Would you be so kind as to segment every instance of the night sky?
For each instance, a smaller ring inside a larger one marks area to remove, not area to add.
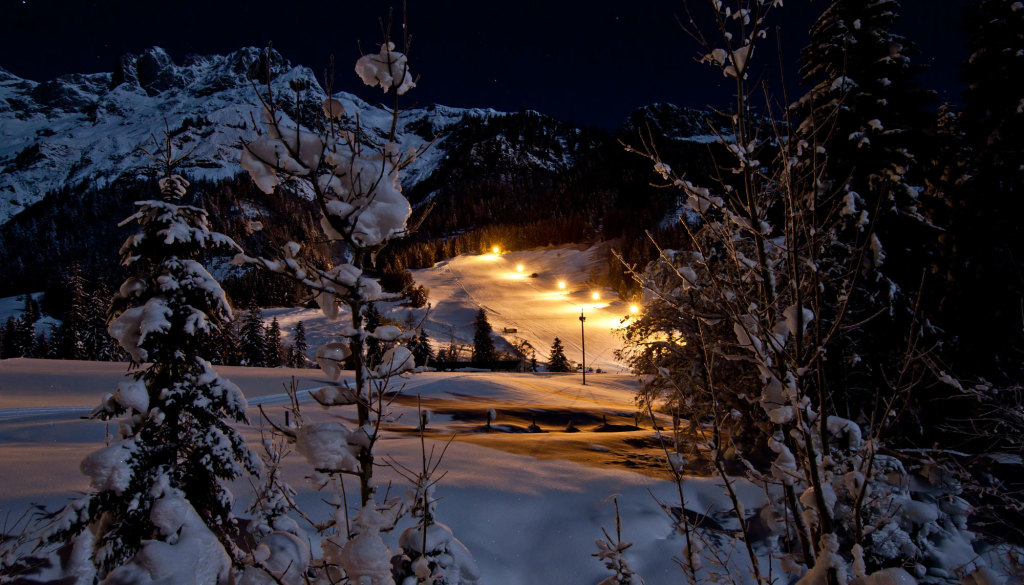
[[[405,106],[433,103],[513,111],[532,109],[579,124],[615,128],[634,108],[660,100],[691,106],[724,105],[730,89],[720,73],[695,63],[700,48],[681,29],[676,19],[686,17],[683,0],[513,2],[502,0],[408,0],[408,19],[413,38],[410,69],[421,77],[419,87],[408,95]],[[165,48],[179,64],[186,54],[227,53],[245,45],[265,46],[269,40],[291,63],[311,66],[320,76],[332,53],[338,61],[335,87],[374,100],[377,95],[363,88],[351,69],[361,46],[364,52],[375,51],[381,38],[378,20],[393,4],[401,21],[401,3],[377,1],[253,1],[235,4],[218,0],[61,2],[42,0],[1,0],[3,9],[0,25],[0,66],[17,75],[40,81],[66,73],[112,71],[120,55],[156,45]],[[967,56],[960,25],[967,0],[905,0],[898,31],[914,40],[922,51],[919,62],[933,65],[921,79],[922,85],[939,91],[940,101],[959,101],[959,65]],[[825,5],[823,1],[789,0],[775,14],[782,33],[785,62],[794,64],[815,14]],[[795,64],[785,70],[789,87],[796,87]],[[695,8],[705,3],[701,0],[690,0]],[[778,80],[777,71],[765,75]]]

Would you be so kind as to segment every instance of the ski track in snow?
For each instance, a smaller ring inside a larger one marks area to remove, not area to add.
[[[91,409],[88,407],[73,407],[30,407],[22,408],[0,409],[0,422],[8,422],[23,419],[53,419],[80,418],[88,416]]]
[[[413,271],[414,277],[432,291],[431,297],[438,326],[461,324],[441,322],[448,313],[446,304],[464,301],[450,291],[462,292],[477,308],[484,308],[495,332],[512,342],[516,337],[527,340],[536,349],[540,362],[545,361],[554,338],[560,338],[570,359],[579,363],[582,357],[579,314],[582,308],[585,314],[586,355],[588,367],[616,372],[627,372],[626,366],[615,359],[614,353],[621,343],[616,333],[628,311],[628,304],[622,301],[609,289],[589,284],[590,273],[602,267],[605,261],[600,247],[581,250],[569,247],[560,247],[500,254],[464,255],[439,263],[431,269]],[[459,336],[465,343],[472,340],[471,326]],[[557,287],[558,280],[567,283],[563,293]],[[517,329],[515,334],[502,334],[504,328]],[[596,291],[600,300],[588,298]],[[522,273],[516,270],[517,265],[523,265]],[[435,290],[440,291],[435,301]]]

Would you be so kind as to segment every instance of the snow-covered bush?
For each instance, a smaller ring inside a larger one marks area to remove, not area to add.
[[[288,241],[277,258],[258,258],[238,253],[234,263],[255,265],[290,278],[306,286],[328,320],[346,319],[335,340],[316,349],[316,362],[327,376],[338,381],[343,368],[352,367],[355,382],[323,387],[311,394],[324,407],[355,406],[357,423],[354,429],[340,422],[304,423],[296,407],[293,428],[279,427],[324,480],[323,485],[335,485],[338,510],[326,524],[328,535],[322,542],[323,555],[311,569],[322,581],[373,584],[393,584],[391,553],[380,534],[392,530],[407,507],[400,499],[377,503],[373,476],[382,422],[387,418],[385,392],[391,380],[415,368],[414,354],[405,346],[416,334],[382,322],[373,303],[401,298],[384,292],[378,280],[365,272],[388,241],[405,233],[412,208],[401,192],[400,173],[421,151],[402,152],[394,140],[399,112],[397,98],[416,85],[409,71],[407,55],[386,37],[378,53],[361,57],[355,70],[366,84],[379,87],[395,96],[390,136],[383,140],[367,134],[359,123],[359,112],[345,112],[341,102],[328,95],[320,96],[321,108],[314,119],[287,116],[279,106],[280,99],[302,104],[319,88],[293,86],[291,95],[260,95],[265,128],[259,137],[242,145],[241,164],[261,190],[268,193],[280,187],[312,199],[320,209],[324,238],[331,243],[336,264],[325,267],[302,257],[300,243]],[[470,571],[458,572],[469,552],[451,562],[438,560],[437,575],[446,574],[443,584],[475,583],[476,574]],[[359,480],[358,516],[350,519],[344,480],[353,476]],[[448,555],[457,540],[440,538],[437,549],[418,554]]]
[[[763,0],[711,1],[719,41],[705,46],[705,61],[735,84],[736,106],[732,114],[732,131],[721,136],[719,168],[713,182],[701,186],[678,174],[647,145],[635,149],[652,160],[656,174],[681,192],[690,251],[663,250],[655,264],[633,272],[645,290],[645,315],[626,329],[626,354],[644,380],[643,400],[666,407],[693,432],[732,498],[752,577],[759,582],[767,576],[754,547],[751,523],[734,490],[727,461],[741,462],[756,485],[764,485],[771,504],[758,520],[784,569],[804,585],[844,583],[886,569],[888,578],[938,578],[951,565],[930,551],[957,549],[968,540],[956,485],[938,481],[928,493],[912,488],[921,482],[890,456],[882,456],[884,433],[890,429],[926,368],[919,345],[924,326],[902,302],[898,287],[880,271],[886,258],[880,230],[892,214],[907,213],[903,202],[914,193],[899,173],[911,160],[898,132],[888,133],[864,119],[900,157],[870,168],[861,160],[853,173],[841,156],[831,157],[833,134],[827,131],[804,133],[793,109],[780,121],[766,119],[754,106],[751,72],[770,45],[768,16],[783,3]],[[814,128],[853,124],[855,102],[836,101],[815,111]],[[860,199],[840,196],[853,185],[867,196],[870,184],[874,216],[858,226]],[[880,355],[867,331],[897,339]],[[697,581],[696,557],[688,557],[688,577]],[[915,576],[892,573],[892,567],[911,567]],[[885,189],[898,189],[893,203],[884,197]],[[886,17],[880,17],[871,34],[879,35]],[[886,12],[892,3],[867,3]],[[695,30],[695,39],[712,36]]]
[[[598,548],[598,552],[592,555],[604,563],[606,568],[615,573],[602,581],[599,585],[643,585],[644,581],[635,571],[624,554],[633,544],[622,540],[621,529],[621,519],[619,513],[618,502],[615,498],[616,524],[616,534],[614,538],[609,535],[606,529],[602,528],[605,538],[599,538],[594,542]]]
[[[394,460],[390,462],[391,466],[414,486],[407,492],[404,503],[415,523],[401,533],[398,543],[400,550],[392,559],[396,581],[401,585],[424,583],[435,585],[475,585],[480,580],[480,571],[472,555],[461,541],[455,538],[450,528],[436,521],[436,509],[438,498],[434,495],[438,480],[437,471],[447,449],[447,444],[436,457],[433,449],[427,453],[424,435],[428,413],[419,406],[418,412],[421,423],[419,430],[421,446],[421,466],[419,470],[414,470]]]
[[[255,265],[292,278],[308,288],[328,319],[339,319],[345,306],[350,323],[339,330],[341,340],[328,343],[316,351],[316,361],[327,375],[337,380],[347,359],[355,369],[355,385],[323,390],[316,395],[322,404],[356,404],[359,431],[367,440],[354,448],[353,459],[334,471],[357,472],[361,478],[361,503],[365,504],[372,496],[373,450],[380,414],[372,409],[388,379],[410,369],[411,359],[406,348],[396,346],[406,338],[390,326],[366,328],[366,315],[374,303],[394,297],[383,292],[377,280],[366,275],[363,270],[389,239],[404,233],[411,209],[401,192],[398,174],[418,153],[398,152],[392,137],[380,144],[361,131],[357,112],[345,112],[340,102],[328,96],[323,99],[319,120],[291,120],[278,106],[280,96],[260,96],[264,112],[265,133],[243,145],[241,163],[261,190],[270,193],[284,180],[304,195],[311,195],[321,210],[321,223],[326,239],[335,244],[337,264],[326,269],[304,259],[298,242],[287,242],[278,258],[257,258],[238,253],[235,263]],[[407,72],[406,57],[386,41],[380,55],[362,57],[357,67],[365,79],[384,84],[385,89],[401,94],[411,87],[405,80]],[[365,348],[368,340],[387,345],[386,361],[369,368]],[[301,101],[299,94],[310,88],[293,88],[296,100]],[[317,459],[318,454],[310,450],[305,456]]]

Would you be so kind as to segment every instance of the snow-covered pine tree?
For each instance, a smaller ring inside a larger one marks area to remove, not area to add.
[[[44,333],[40,332],[35,336],[31,351],[31,356],[37,358],[43,359],[44,358],[49,358],[51,355],[50,339]]]
[[[264,341],[265,347],[264,365],[267,367],[277,367],[283,365],[284,349],[281,339],[281,333],[280,326],[275,316],[266,330]]]
[[[480,307],[474,319],[474,327],[473,350],[472,358],[475,363],[482,364],[494,361],[496,358],[496,351],[492,335],[493,331],[484,309]]]
[[[417,366],[426,366],[434,358],[432,349],[429,338],[425,330],[421,329],[414,345],[411,349],[415,362]]]
[[[209,229],[205,210],[172,202],[183,195],[189,182],[172,173],[171,144],[167,144],[167,174],[159,181],[163,200],[137,201],[135,213],[126,221],[137,221],[141,230],[127,239],[121,250],[123,264],[135,273],[122,284],[110,311],[109,332],[129,355],[134,373],[92,411],[95,418],[121,417],[117,441],[87,456],[80,465],[95,491],[67,508],[47,533],[52,542],[76,537],[76,546],[93,546],[92,559],[107,584],[188,583],[209,585],[226,582],[235,553],[232,497],[224,483],[245,473],[259,474],[259,462],[229,423],[246,421],[246,399],[236,385],[220,377],[199,353],[205,342],[232,313],[221,287],[197,260],[202,254],[239,249],[231,239]]]
[[[218,359],[220,364],[227,365],[243,365],[242,341],[240,332],[241,328],[241,322],[237,312],[233,312],[231,319],[220,326],[216,336],[210,340],[211,345],[210,354]]]
[[[571,366],[564,352],[564,347],[560,339],[556,337],[551,347],[547,367],[547,371],[554,372],[567,372],[571,371]]]
[[[65,278],[67,294],[63,321],[60,327],[59,338],[60,342],[56,349],[57,356],[63,359],[69,359],[78,360],[87,359],[88,315],[88,302],[85,279],[79,264],[75,263],[71,265]]]
[[[3,358],[22,357],[34,357],[41,358],[50,357],[47,355],[35,355],[33,350],[35,335],[35,323],[41,317],[38,305],[32,298],[30,294],[25,294],[22,314],[16,317],[12,316],[8,318],[5,324],[0,347],[0,354]]]
[[[14,330],[14,320],[11,318],[7,318],[7,323],[4,324],[4,328],[0,332],[0,360],[7,359],[7,338]]]
[[[266,350],[266,330],[264,326],[262,310],[254,297],[248,306],[239,331],[239,347],[242,365],[253,367],[261,367],[265,366]]]
[[[892,31],[900,5],[894,0],[835,0],[825,9],[811,29],[810,43],[802,52],[800,76],[809,90],[791,106],[790,115],[796,125],[795,175],[816,176],[816,207],[838,211],[839,220],[822,226],[835,232],[828,247],[817,252],[818,269],[831,274],[819,280],[823,286],[847,283],[840,273],[861,265],[843,306],[823,304],[819,316],[824,322],[834,321],[829,312],[841,311],[863,324],[836,337],[824,366],[838,370],[829,375],[848,397],[839,403],[853,408],[841,412],[848,418],[871,416],[870,400],[901,365],[905,335],[892,335],[892,331],[908,332],[915,317],[913,307],[936,238],[940,233],[923,218],[936,200],[919,196],[923,189],[923,163],[931,158],[924,135],[932,125],[932,116],[926,109],[934,95],[917,87],[912,56],[917,53],[912,42]],[[840,291],[825,291],[826,296],[844,296]]]
[[[97,361],[116,361],[124,359],[124,354],[118,347],[116,341],[106,332],[106,318],[113,293],[104,282],[96,282],[86,294],[85,351],[86,359]]]
[[[294,340],[292,345],[289,350],[289,367],[300,368],[305,368],[308,360],[306,354],[308,347],[308,343],[306,337],[305,328],[303,322],[299,321],[296,325],[294,332]]]
[[[29,323],[33,324],[41,318],[41,312],[39,304],[32,296],[31,294],[26,293],[23,297],[23,308],[22,319]]]
[[[21,316],[15,319],[14,336],[14,341],[18,349],[17,355],[28,357],[43,358],[50,356],[34,354],[35,325],[40,316],[38,312],[25,311]]]

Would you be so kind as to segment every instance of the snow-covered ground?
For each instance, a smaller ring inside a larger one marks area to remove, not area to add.
[[[634,382],[629,375],[594,375],[583,387],[576,374],[417,373],[400,381],[405,387],[393,407],[394,421],[377,449],[407,465],[419,464],[419,442],[415,431],[417,395],[431,412],[427,445],[438,445],[456,435],[441,467],[448,472],[439,488],[439,516],[473,552],[488,584],[597,583],[608,573],[592,555],[603,526],[614,527],[613,496],[619,496],[625,539],[634,542],[632,560],[649,583],[675,582],[680,571],[671,559],[679,555],[683,544],[650,493],[672,503],[677,500],[675,489],[664,477],[651,424],[642,422],[640,430],[621,430],[632,426]],[[82,419],[103,393],[113,390],[126,373],[126,364],[21,359],[0,360],[0,451],[4,472],[0,476],[0,516],[18,514],[32,501],[55,508],[89,487],[86,478],[78,472],[78,463],[113,431],[106,423]],[[251,424],[242,430],[252,446],[259,444],[259,404],[276,421],[283,420],[284,386],[294,375],[301,389],[312,389],[327,382],[314,370],[223,367],[217,370],[239,385],[249,398]],[[292,454],[286,463],[286,477],[300,492],[300,500],[314,518],[324,518],[327,511],[304,477],[312,470],[300,455]],[[713,480],[695,479],[688,483],[692,510],[720,509],[726,504]],[[352,409],[322,410],[304,398],[306,420],[355,419]],[[250,501],[251,486],[239,481],[232,487],[240,509]],[[406,485],[391,469],[381,468],[377,476],[381,482],[395,481],[394,491],[404,492]],[[496,409],[497,417],[489,433],[484,428],[488,408]],[[753,510],[760,496],[754,488],[747,495]],[[534,421],[544,433],[523,433]],[[580,432],[564,432],[570,418]],[[606,416],[611,432],[600,430]]]
[[[455,436],[441,466],[447,473],[439,488],[438,517],[473,551],[486,584],[597,583],[610,574],[593,555],[603,525],[614,534],[614,497],[618,497],[623,519],[623,538],[634,543],[627,555],[649,583],[678,582],[682,574],[672,558],[679,555],[684,544],[651,494],[676,505],[679,498],[660,456],[661,449],[649,421],[635,419],[635,379],[624,373],[594,373],[582,386],[579,374],[537,373],[431,372],[407,375],[395,383],[402,393],[392,406],[393,418],[377,450],[407,465],[419,465],[416,400],[431,412],[427,433],[429,449]],[[629,306],[588,285],[589,268],[601,260],[596,249],[559,248],[495,255],[461,256],[414,275],[430,289],[433,308],[426,325],[436,342],[452,325],[459,340],[471,340],[473,314],[483,306],[497,332],[512,328],[538,348],[542,361],[555,335],[563,339],[569,358],[579,360],[579,309],[587,315],[587,363],[608,370],[621,371],[612,354],[618,342],[613,332]],[[78,464],[115,431],[105,423],[82,418],[126,376],[127,364],[22,359],[0,360],[0,516],[16,516],[32,502],[55,508],[90,487]],[[317,370],[219,367],[218,371],[240,386],[248,397],[250,424],[241,430],[255,449],[260,436],[260,406],[279,423],[288,400],[283,388],[294,376],[301,391],[328,383]],[[300,492],[299,499],[314,519],[324,519],[329,511],[305,478],[312,469],[299,454],[286,459],[286,477]],[[310,310],[280,309],[266,311],[267,320],[276,315],[287,334],[296,321],[304,320],[312,346],[331,337],[331,324]],[[687,482],[688,509],[713,515],[728,504],[714,480],[695,478]],[[355,420],[352,408],[320,409],[302,392],[306,420]],[[239,511],[249,502],[253,489],[247,480],[233,485]],[[376,473],[380,482],[395,482],[393,490],[405,492],[404,480],[385,466]],[[753,487],[745,491],[748,509],[756,509],[762,496]],[[489,432],[485,427],[489,408],[497,412]],[[545,432],[525,433],[532,423]],[[565,432],[570,422],[579,432]],[[17,313],[13,304],[4,312]]]

